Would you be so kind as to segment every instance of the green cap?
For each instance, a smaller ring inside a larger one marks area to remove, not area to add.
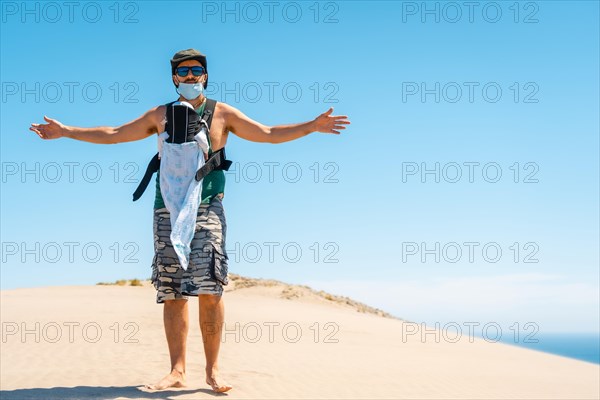
[[[185,49],[187,50],[182,50],[174,54],[173,58],[170,60],[171,64],[172,73],[174,76],[177,66],[182,62],[188,60],[195,60],[199,61],[204,68],[207,73],[207,65],[206,56],[194,49]],[[204,85],[205,90],[207,86],[207,80]]]

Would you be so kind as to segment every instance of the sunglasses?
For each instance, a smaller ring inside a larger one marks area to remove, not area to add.
[[[191,69],[193,76],[200,76],[204,74],[205,73],[205,69],[203,67],[199,66],[194,66],[192,67],[180,67],[176,68],[176,72],[178,76],[182,77],[186,77]]]

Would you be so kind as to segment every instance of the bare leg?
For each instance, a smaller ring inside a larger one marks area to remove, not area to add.
[[[206,360],[206,383],[210,385],[215,392],[225,392],[233,388],[228,384],[219,376],[218,363],[218,355],[220,346],[222,329],[224,318],[224,303],[221,296],[209,295],[199,295],[199,308],[200,312],[199,319],[202,334]]]
[[[157,383],[152,385],[146,385],[146,388],[154,390],[162,390],[171,387],[183,387],[185,383],[185,367],[186,343],[189,326],[189,321],[187,300],[166,300],[164,304],[163,315],[165,332],[168,344],[171,363],[171,372]]]

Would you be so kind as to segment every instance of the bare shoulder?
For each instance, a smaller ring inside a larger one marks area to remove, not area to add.
[[[235,107],[223,102],[218,102],[216,108],[215,112],[215,116],[219,119],[225,128],[225,132],[235,132],[237,127],[241,121],[245,121],[249,119],[244,113]]]
[[[155,107],[148,111],[153,123],[156,128],[156,132],[161,133],[165,131],[166,119],[166,105],[160,105]]]
[[[218,102],[216,103],[215,112],[215,116],[217,116],[225,119],[226,120],[236,113],[240,111],[236,109],[236,108],[226,103],[222,102]]]

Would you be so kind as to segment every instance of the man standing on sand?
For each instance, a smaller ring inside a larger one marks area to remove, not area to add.
[[[145,385],[150,389],[156,390],[185,386],[185,372],[186,342],[189,324],[187,296],[198,296],[200,315],[199,320],[203,339],[206,362],[206,382],[216,392],[225,392],[233,388],[219,376],[218,356],[224,319],[223,284],[227,285],[227,255],[225,249],[226,223],[223,205],[225,178],[223,170],[215,170],[203,178],[200,207],[197,214],[196,229],[191,245],[190,264],[187,270],[182,269],[169,239],[170,231],[169,215],[162,198],[158,176],[154,212],[154,222],[155,254],[152,267],[152,281],[157,291],[157,303],[164,303],[163,317],[171,364],[170,373],[153,385]],[[214,110],[208,140],[211,152],[215,153],[226,145],[229,132],[249,141],[274,144],[291,141],[315,132],[339,134],[349,122],[346,116],[332,116],[333,107],[311,121],[290,125],[266,126],[249,118],[239,110],[222,102],[218,102]],[[30,129],[43,139],[55,139],[64,137],[97,144],[113,144],[140,140],[165,131],[166,115],[166,105],[161,105],[150,110],[140,117],[119,127],[105,127],[85,128],[68,126],[45,116],[46,124],[32,124]],[[208,78],[206,57],[195,49],[188,49],[176,53],[171,61],[172,79],[180,95],[179,100],[188,102],[201,116],[207,101],[203,94]],[[215,264],[220,264],[225,277],[218,280],[214,272]]]

